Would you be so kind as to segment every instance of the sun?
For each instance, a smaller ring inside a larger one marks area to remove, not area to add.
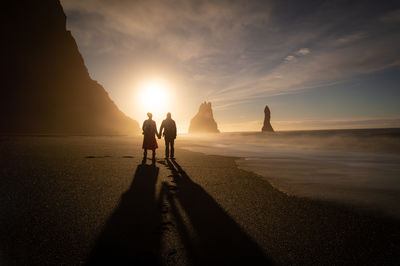
[[[140,91],[139,102],[140,100],[140,105],[144,110],[146,112],[152,112],[154,116],[154,114],[160,114],[165,111],[169,104],[169,97],[168,86],[165,81],[161,80],[152,80],[145,83],[141,86]]]

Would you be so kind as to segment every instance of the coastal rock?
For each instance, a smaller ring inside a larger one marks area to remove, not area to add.
[[[271,113],[269,108],[266,104],[266,106],[264,110],[265,117],[264,119],[264,123],[262,128],[262,132],[274,132],[274,130],[271,125],[270,121],[271,117]]]
[[[85,135],[114,135],[138,133],[140,129],[138,123],[121,112],[101,85],[91,79],[75,41],[70,32],[66,30],[66,17],[59,1],[55,0],[45,0],[37,1],[19,0],[17,1],[8,1],[3,10],[1,20],[2,36],[1,49],[3,53],[1,76],[0,128],[0,134],[26,134]]]
[[[189,129],[189,133],[219,133],[219,132],[217,124],[214,119],[211,104],[211,102],[205,102],[200,105],[198,113],[194,116],[190,123]]]

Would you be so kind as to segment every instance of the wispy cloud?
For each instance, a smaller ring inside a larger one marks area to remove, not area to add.
[[[292,61],[296,59],[295,57],[296,56],[290,55],[286,57],[285,60],[286,61]]]
[[[293,90],[287,83],[302,87],[307,87],[316,80],[325,79],[328,83],[333,79],[345,77],[348,72],[364,73],[398,64],[399,53],[395,44],[399,42],[398,32],[380,30],[382,17],[387,21],[396,21],[398,10],[372,16],[368,13],[368,9],[355,20],[351,10],[357,10],[359,6],[321,5],[313,8],[313,12],[301,14],[299,5],[295,4],[286,12],[294,12],[299,9],[296,25],[290,28],[290,21],[277,21],[283,16],[280,12],[281,3],[274,1],[249,2],[241,1],[148,1],[62,0],[68,15],[68,24],[85,53],[101,53],[118,54],[144,60],[155,56],[174,64],[179,64],[194,76],[207,78],[213,88],[223,89],[237,83],[238,77],[252,80],[245,89],[249,89],[253,82],[263,82],[266,86],[258,86],[260,91],[278,90],[282,93]],[[282,66],[282,61],[297,61],[298,65]],[[339,76],[338,69],[349,64],[351,69],[345,69]],[[338,44],[348,44],[347,49],[335,46]],[[322,20],[319,24],[309,24],[308,19],[315,22]],[[273,78],[278,75],[283,75],[279,82]],[[306,78],[298,78],[305,72],[309,73]],[[308,43],[312,46],[313,54],[310,48],[302,46]],[[296,77],[297,82],[286,80],[291,77]],[[321,67],[326,73],[321,78]],[[341,10],[341,19],[336,17]],[[354,27],[363,29],[354,32]],[[345,23],[349,24],[347,28],[342,28]],[[350,9],[343,13],[343,8]],[[364,67],[362,62],[368,62]],[[273,80],[270,84],[264,83]]]
[[[183,61],[215,54],[222,52],[226,53],[237,52],[241,46],[241,40],[247,26],[256,26],[264,21],[268,20],[268,13],[266,9],[250,12],[238,2],[217,1],[219,2],[207,1],[200,2],[180,0],[176,1],[102,1],[86,0],[88,1],[69,0],[62,2],[67,12],[71,17],[69,25],[75,35],[85,45],[92,45],[91,40],[94,41],[93,35],[101,34],[106,37],[102,44],[120,48],[117,52],[131,53],[138,50],[145,53],[152,50],[158,53],[162,52]],[[118,34],[118,41],[112,38]],[[249,9],[253,7],[247,3]],[[86,30],[82,31],[82,25]]]
[[[307,56],[300,56],[290,55],[285,57],[282,62],[262,75],[262,73],[256,77],[252,76],[246,78],[242,78],[240,82],[234,83],[232,87],[228,89],[222,90],[215,94],[213,100],[217,102],[223,101],[223,102],[246,98],[256,98],[262,96],[270,96],[284,94],[311,88],[325,86],[364,74],[372,73],[400,65],[400,51],[395,47],[395,43],[400,42],[400,35],[393,33],[389,34],[385,34],[384,38],[371,39],[366,42],[351,42],[347,36],[347,46],[337,47],[329,44],[330,40],[321,40],[321,45],[317,46],[314,53],[308,53]]]
[[[347,35],[342,36],[336,40],[337,44],[340,45],[348,44],[353,42],[356,41],[363,39],[367,37],[367,33],[365,32],[356,32],[358,33],[354,33]]]
[[[117,0],[113,1],[101,0],[61,0],[68,16],[68,26],[77,40],[83,54],[89,63],[97,66],[110,65],[114,68],[119,68],[114,62],[126,62],[133,71],[151,70],[160,64],[165,71],[173,70],[179,74],[182,87],[196,97],[212,101],[216,110],[227,110],[241,103],[268,96],[286,94],[342,82],[349,79],[400,65],[400,51],[397,46],[400,41],[398,30],[400,19],[400,9],[394,9],[391,4],[378,4],[374,1],[317,1],[293,2],[289,5],[284,1],[269,0],[265,1],[189,1],[183,0],[169,1],[147,0],[131,1]],[[114,70],[116,81],[121,73]]]
[[[300,55],[306,55],[310,53],[310,50],[307,48],[301,48],[298,52],[297,50],[297,54]]]

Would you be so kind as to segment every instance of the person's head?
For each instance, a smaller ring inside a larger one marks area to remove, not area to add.
[[[148,112],[147,115],[149,119],[152,119],[152,113]]]
[[[167,114],[167,118],[170,119],[171,119],[171,113],[169,111]]]

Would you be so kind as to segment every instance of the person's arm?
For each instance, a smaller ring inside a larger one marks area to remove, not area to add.
[[[177,134],[177,129],[175,121],[173,121],[174,131],[174,138],[176,138]]]
[[[164,121],[163,121],[160,127],[159,133],[158,137],[161,138],[163,130],[165,126],[165,125]]]
[[[145,127],[146,121],[144,121],[142,127],[142,133],[144,136]]]
[[[153,121],[154,125],[153,123],[154,126],[155,134],[159,139],[159,135],[157,129],[156,123],[157,122]]]

